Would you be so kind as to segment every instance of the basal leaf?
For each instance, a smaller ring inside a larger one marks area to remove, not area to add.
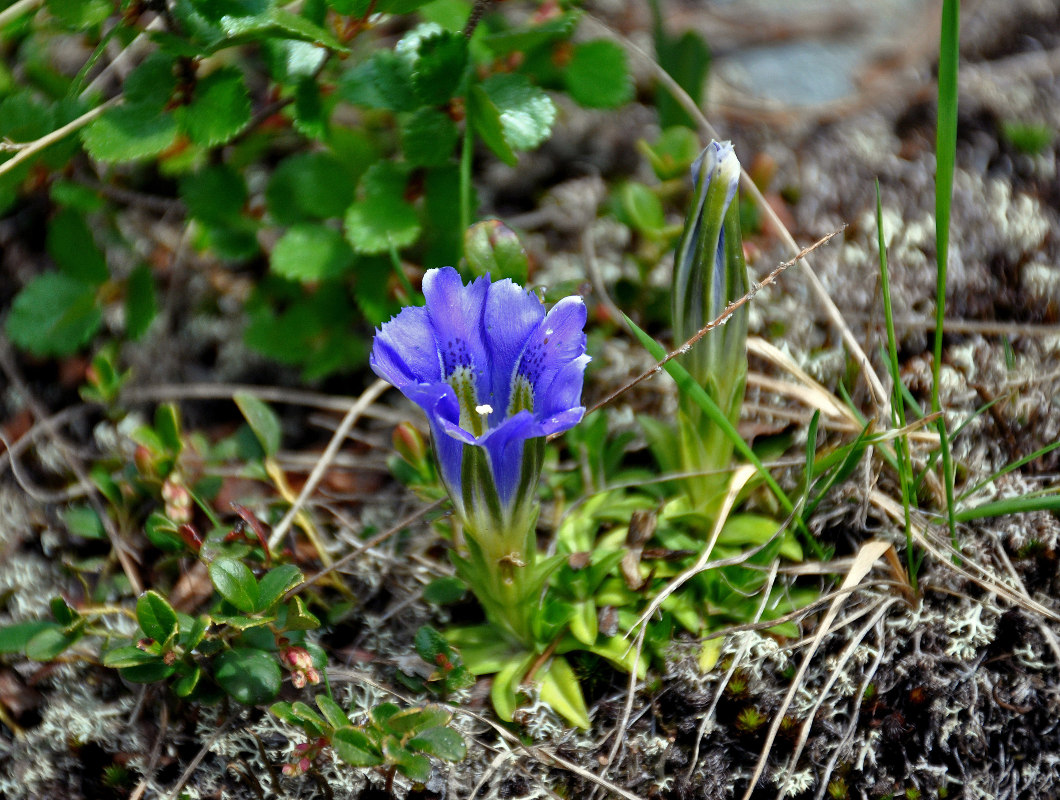
[[[587,730],[590,726],[588,712],[578,679],[566,660],[561,657],[555,657],[544,671],[540,673],[540,692],[541,700],[574,725]]]

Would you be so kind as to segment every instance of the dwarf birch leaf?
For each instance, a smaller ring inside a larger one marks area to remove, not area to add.
[[[39,356],[65,356],[75,352],[95,335],[102,322],[101,312],[97,305],[94,287],[59,273],[45,273],[36,278],[16,295],[5,323],[6,333],[19,348]]]
[[[619,45],[607,40],[597,40],[578,44],[574,48],[571,59],[563,74],[564,83],[572,98],[581,105],[588,108],[616,108],[630,101],[633,96],[633,86],[628,69],[625,52]]]
[[[525,76],[511,73],[494,75],[482,82],[482,88],[498,111],[505,142],[514,150],[528,150],[537,146],[548,137],[556,115],[556,108],[552,100],[544,91],[530,83]]]
[[[353,266],[354,255],[349,245],[340,233],[329,227],[313,224],[301,224],[293,227],[284,234],[274,247],[270,261],[272,271],[288,279],[306,282],[314,282],[343,275]]]
[[[149,158],[160,154],[172,145],[177,132],[177,124],[171,114],[161,112],[153,106],[128,104],[108,109],[105,113],[85,128],[82,134],[82,141],[89,155],[96,160],[113,163],[124,163]]]
[[[49,254],[63,273],[72,278],[91,284],[100,285],[110,277],[103,254],[95,241],[83,215],[72,209],[62,209],[51,220],[48,229],[46,246]]]
[[[426,106],[439,106],[447,102],[457,90],[463,78],[468,59],[467,39],[458,33],[443,31],[425,38],[419,43],[418,56],[414,63],[412,73],[412,86],[419,100]]]
[[[181,118],[182,127],[193,142],[208,147],[212,147],[228,142],[249,123],[251,110],[249,97],[241,71],[234,67],[224,67],[204,77],[196,84],[192,101],[183,111]]]

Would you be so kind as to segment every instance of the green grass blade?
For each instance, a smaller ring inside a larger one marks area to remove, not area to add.
[[[893,316],[893,310],[889,279],[888,260],[882,214],[882,204],[879,181],[876,180],[876,210],[881,288],[885,316],[889,365],[892,381],[892,424],[899,429],[906,428],[905,408]],[[907,569],[913,592],[918,592],[916,571],[917,561],[912,534],[910,507],[913,480],[908,441],[905,436],[898,436],[894,443],[903,510],[903,519],[906,542]]]
[[[945,310],[951,205],[956,148],[958,87],[959,0],[944,0],[941,25],[936,150],[936,231],[937,293],[933,367],[932,409],[935,413],[941,411],[939,392]],[[943,468],[943,480],[946,494],[947,518],[954,547],[958,548],[953,491],[953,467],[945,418],[941,415],[938,421]]]
[[[1022,458],[1005,466],[1000,470],[989,477],[981,481],[969,489],[962,493],[958,499],[962,500],[973,494],[980,489],[989,483],[1019,468],[1041,456],[1045,455],[1060,447],[1060,440],[1045,446]]]
[[[957,522],[965,523],[973,520],[1041,510],[1054,511],[1060,511],[1060,494],[1055,491],[1049,494],[1039,494],[1010,498],[986,503],[956,512],[955,517]]]

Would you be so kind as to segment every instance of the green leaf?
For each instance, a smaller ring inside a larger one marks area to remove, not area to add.
[[[280,448],[282,432],[279,419],[273,410],[265,403],[254,395],[247,393],[236,393],[233,399],[251,428],[267,456],[271,457],[277,454]],[[246,611],[253,609],[240,609]]]
[[[249,123],[251,112],[250,101],[241,71],[234,67],[224,67],[211,73],[197,82],[191,103],[183,108],[180,116],[181,126],[192,141],[206,147],[214,147],[230,141]]]
[[[569,12],[543,22],[496,32],[485,37],[484,43],[495,55],[502,56],[517,52],[525,52],[553,42],[569,39],[577,24],[579,13]]]
[[[525,76],[513,73],[494,75],[486,79],[481,85],[488,98],[497,110],[505,140],[513,150],[528,150],[536,147],[549,136],[556,114],[556,108],[552,100],[544,91],[530,83]]]
[[[199,171],[182,176],[179,185],[179,191],[190,215],[202,221],[214,224],[225,225],[242,216],[242,209],[247,200],[247,187],[242,175],[228,165],[219,164],[205,167]]]
[[[341,276],[349,271],[354,262],[354,254],[340,232],[323,225],[304,223],[292,227],[277,242],[270,257],[270,267],[273,272],[289,279],[309,283]]]
[[[228,558],[217,558],[209,565],[209,573],[211,581],[221,596],[242,612],[250,614],[257,610],[258,586],[252,572],[243,562]]]
[[[160,656],[156,653],[150,653],[134,645],[130,645],[112,649],[104,654],[102,660],[103,665],[110,668],[124,668],[156,663],[160,661]]]
[[[563,73],[564,84],[573,99],[582,106],[589,108],[618,108],[633,99],[633,84],[629,73],[625,51],[617,43],[601,39],[575,45],[572,56]]]
[[[452,717],[452,712],[442,706],[432,705],[421,708],[411,708],[389,716],[386,720],[384,726],[387,732],[400,737],[410,733],[414,734],[427,729],[448,724]]]
[[[62,21],[65,25],[78,30],[83,30],[97,26],[109,17],[114,10],[114,4],[108,0],[47,0],[46,6],[50,14]]]
[[[25,654],[30,660],[45,662],[53,660],[79,640],[83,634],[83,630],[79,628],[72,632],[65,632],[59,628],[43,628],[30,638],[25,647]]]
[[[372,166],[362,179],[366,197],[350,206],[345,218],[346,237],[356,252],[369,255],[388,252],[392,248],[401,248],[414,243],[420,234],[420,222],[416,209],[404,200],[407,178],[406,173],[399,166],[386,162],[381,162]]]
[[[128,278],[125,301],[126,319],[126,334],[131,341],[138,341],[146,332],[157,313],[157,303],[153,278],[150,268],[145,265],[141,265],[132,271]]]
[[[126,104],[111,108],[82,131],[82,141],[89,155],[96,160],[113,163],[124,163],[158,156],[173,144],[177,131],[176,121],[171,114],[159,111],[148,104]]]
[[[513,659],[508,661],[498,672],[494,678],[491,690],[491,698],[496,712],[501,719],[507,722],[511,722],[518,703],[517,690],[532,661],[535,657],[531,654],[521,659]],[[469,667],[473,670],[468,659]]]
[[[287,605],[287,613],[283,623],[283,630],[288,631],[313,630],[321,626],[317,617],[308,611],[301,597],[296,595]]]
[[[544,671],[540,675],[540,699],[575,726],[588,730],[590,726],[588,712],[578,680],[567,661],[561,657],[555,657]]]
[[[638,231],[649,236],[658,236],[665,226],[665,216],[663,206],[657,195],[648,186],[631,180],[622,187],[620,196],[623,210],[628,216],[631,223]]]
[[[69,277],[89,284],[98,285],[108,280],[109,272],[103,254],[98,247],[86,222],[84,215],[73,209],[67,208],[59,211],[52,219],[49,225],[46,244],[48,252],[62,273]]]
[[[166,599],[154,590],[148,590],[137,600],[136,611],[137,619],[143,632],[149,637],[160,643],[164,643],[178,631],[178,619],[175,611]]]
[[[266,190],[266,203],[270,214],[279,224],[288,225],[309,219],[323,219],[341,216],[354,199],[355,183],[344,163],[330,154],[321,152],[295,154],[281,162],[274,172]]]
[[[176,666],[166,664],[159,659],[149,663],[122,668],[119,672],[125,680],[135,683],[153,683],[163,681],[176,671]]]
[[[292,712],[299,720],[304,725],[310,725],[321,734],[328,730],[329,725],[317,712],[305,703],[301,701],[295,701],[291,708]],[[346,720],[341,724],[348,725],[350,721]]]
[[[456,762],[464,759],[467,751],[466,743],[461,735],[456,731],[447,727],[433,727],[425,730],[406,743],[407,748],[419,750],[427,754],[447,761]]]
[[[268,702],[276,696],[282,686],[282,672],[279,664],[273,655],[265,651],[253,648],[236,648],[222,652],[216,657],[215,679],[224,691],[236,700],[247,705],[253,705]]]
[[[432,770],[429,759],[424,756],[411,753],[403,747],[388,743],[386,750],[388,760],[395,764],[400,772],[409,779],[423,784],[430,779]]]
[[[413,65],[412,74],[412,87],[420,101],[426,106],[440,106],[448,102],[457,90],[463,79],[468,60],[467,38],[455,32],[442,31],[425,37],[419,42],[418,53]]]
[[[178,613],[178,619],[180,622],[181,636],[180,641],[182,647],[189,651],[196,649],[203,640],[207,630],[211,622],[209,618],[203,615],[193,618]]]
[[[418,166],[437,166],[448,162],[452,157],[459,138],[459,132],[455,124],[448,115],[435,109],[426,107],[420,109],[404,122],[401,132],[401,140],[402,150],[408,162]]]
[[[36,278],[16,295],[5,324],[7,333],[13,343],[22,349],[39,356],[70,356],[93,338],[101,325],[102,315],[97,305],[94,287],[59,273],[45,273]]]
[[[47,629],[59,630],[59,626],[54,622],[46,620],[33,620],[6,626],[0,627],[0,654],[23,653],[28,643],[38,634]]]
[[[328,108],[324,102],[319,83],[311,74],[302,76],[297,82],[295,88],[293,111],[293,120],[296,129],[308,138],[319,140],[326,139],[329,131],[329,115]]]
[[[431,603],[438,605],[448,605],[458,601],[467,593],[467,586],[462,579],[453,576],[446,576],[432,581],[424,588],[423,595],[424,599]]]
[[[197,687],[202,674],[202,670],[198,664],[194,664],[187,673],[178,679],[173,685],[174,693],[179,697],[187,697],[191,695]]]
[[[333,728],[340,728],[349,726],[350,722],[348,717],[339,704],[326,695],[322,694],[316,697],[316,702],[328,723]]]
[[[71,533],[87,539],[106,539],[105,529],[99,515],[90,505],[77,505],[66,508],[61,514],[63,521]]]
[[[292,564],[285,564],[273,568],[263,575],[258,584],[258,611],[266,611],[282,598],[285,593],[302,582],[303,576],[298,567]]]
[[[332,736],[332,745],[340,758],[349,765],[356,767],[368,767],[375,766],[385,763],[382,753],[373,741],[361,730],[352,726],[348,726],[337,729]]]
[[[213,614],[212,621],[219,625],[227,626],[240,631],[246,631],[265,626],[270,624],[276,620],[276,616],[252,616]]]
[[[55,596],[49,602],[49,606],[53,616],[57,622],[65,628],[68,628],[79,620],[79,615],[67,603],[63,597],[59,596]]]
[[[186,546],[184,539],[178,534],[176,524],[160,512],[152,512],[144,524],[145,535],[152,544],[167,552],[178,552],[184,550]]]
[[[467,98],[467,119],[484,143],[505,163],[512,167],[518,159],[505,137],[499,110],[486,93],[482,86],[475,84],[471,88]]]
[[[339,52],[348,52],[348,48],[341,44],[331,32],[283,8],[272,7],[263,12],[246,16],[226,15],[220,18],[221,28],[229,39],[217,45],[212,49],[218,49],[246,42],[276,37],[294,39],[307,42]]]
[[[162,51],[157,51],[150,54],[129,73],[122,86],[123,94],[126,104],[140,108],[148,108],[160,114],[168,103],[176,87],[176,60],[173,55]]]

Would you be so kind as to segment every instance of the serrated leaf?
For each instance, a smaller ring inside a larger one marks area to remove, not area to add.
[[[45,628],[33,635],[25,645],[25,654],[30,660],[45,662],[53,660],[79,640],[83,634],[83,630],[79,628],[72,632],[65,632],[59,628]]]
[[[464,739],[457,731],[447,727],[436,727],[426,729],[406,743],[407,748],[419,750],[429,755],[448,761],[455,762],[463,760],[466,755],[467,749]]]
[[[517,161],[517,157],[505,137],[499,110],[482,87],[476,84],[472,86],[467,98],[468,121],[485,144],[505,163],[512,167]]]
[[[101,284],[109,278],[109,272],[103,254],[97,245],[87,224],[84,215],[73,209],[67,208],[59,211],[49,223],[46,244],[48,252],[62,273],[71,278],[90,284]]]
[[[332,745],[340,758],[346,763],[356,767],[365,767],[376,766],[385,762],[382,753],[372,740],[361,730],[349,726],[337,729],[332,736]]]
[[[249,123],[251,112],[250,101],[241,70],[234,67],[224,67],[211,73],[197,82],[191,103],[183,109],[180,117],[181,127],[192,141],[206,147],[214,147],[228,142]]]
[[[23,653],[29,641],[46,629],[59,630],[59,626],[54,622],[46,620],[33,620],[0,627],[0,654],[17,653]]]
[[[130,340],[135,341],[139,340],[146,332],[157,313],[157,304],[154,283],[150,268],[145,265],[141,265],[132,271],[127,281],[125,306],[126,314],[126,333]]]
[[[263,12],[244,16],[234,15],[223,15],[219,21],[227,40],[214,46],[214,50],[256,40],[279,37],[295,39],[307,42],[339,52],[349,52],[347,48],[329,31],[314,23],[283,8],[271,7]]]
[[[325,139],[328,133],[328,112],[323,100],[319,84],[311,74],[302,76],[296,83],[294,98],[294,124],[297,130],[309,138],[320,140]]]
[[[484,38],[484,44],[496,55],[501,56],[516,52],[524,52],[552,42],[568,39],[575,29],[579,16],[577,12],[569,12],[540,23],[491,33]]]
[[[270,608],[281,599],[285,593],[302,582],[303,576],[297,565],[285,564],[273,568],[263,575],[258,584],[258,611],[264,611]]]
[[[82,141],[89,155],[96,160],[112,163],[124,163],[157,156],[172,145],[177,133],[177,125],[172,115],[146,105],[125,104],[111,108],[82,131]]]
[[[97,512],[91,506],[85,505],[70,506],[63,511],[61,515],[64,522],[71,533],[87,539],[106,539],[106,533],[102,522]]]
[[[313,152],[294,155],[281,162],[274,172],[266,190],[266,202],[270,214],[279,224],[288,225],[310,219],[323,219],[342,216],[354,198],[355,183],[344,163],[328,153]]]
[[[154,590],[148,590],[138,599],[136,607],[137,620],[144,633],[149,637],[160,643],[164,643],[174,634],[178,631],[178,620],[175,611],[166,599]]]
[[[591,726],[581,688],[577,678],[567,661],[561,657],[556,657],[540,675],[540,699],[574,725],[587,730]]]
[[[348,243],[338,231],[323,225],[303,223],[290,228],[277,242],[270,257],[270,268],[277,274],[288,279],[309,283],[342,276],[353,266],[355,256]]]
[[[633,84],[629,73],[625,51],[616,43],[602,39],[576,44],[570,60],[563,72],[564,83],[572,98],[581,105],[588,108],[616,108],[629,102],[633,97]]]
[[[258,586],[252,572],[243,562],[228,558],[216,558],[209,566],[209,574],[212,583],[220,595],[239,610],[245,613],[253,613],[256,609],[258,597]]]
[[[137,66],[129,74],[123,83],[122,88],[125,101],[128,105],[143,108],[150,108],[160,113],[164,109],[176,88],[175,57],[161,50],[150,54]]]
[[[356,252],[369,255],[388,252],[392,248],[399,248],[414,244],[420,233],[421,228],[417,210],[403,200],[406,178],[403,172],[384,162],[375,165],[362,177],[362,182],[368,184],[365,198],[351,205],[345,217],[345,231],[347,239]]]
[[[282,431],[279,419],[271,408],[265,403],[254,395],[247,393],[236,393],[233,399],[257,438],[267,456],[274,456],[279,450],[281,442]],[[254,609],[240,609],[246,611]]]
[[[237,701],[249,705],[253,705],[268,702],[276,696],[282,686],[282,672],[277,660],[271,653],[255,648],[233,648],[218,655],[215,661],[215,678],[223,690]]]
[[[448,115],[435,109],[426,107],[420,109],[405,121],[401,130],[401,146],[406,159],[409,163],[419,166],[437,166],[445,163],[451,159],[460,137],[456,125]]]
[[[442,106],[454,95],[463,79],[468,60],[467,38],[460,34],[441,30],[420,40],[412,70],[412,86],[416,95],[425,106]]]
[[[524,75],[511,73],[493,75],[482,82],[482,88],[498,111],[501,125],[506,142],[515,150],[528,150],[537,146],[549,136],[556,114],[556,108],[552,100],[544,91],[530,83]]]
[[[16,295],[6,321],[5,328],[12,342],[22,349],[39,356],[65,356],[76,352],[94,336],[102,323],[102,314],[97,306],[95,290],[92,286],[58,273],[45,273],[36,278]]]
[[[328,723],[332,728],[339,728],[347,726],[350,724],[349,718],[339,704],[326,695],[322,694],[316,697],[316,702]]]

